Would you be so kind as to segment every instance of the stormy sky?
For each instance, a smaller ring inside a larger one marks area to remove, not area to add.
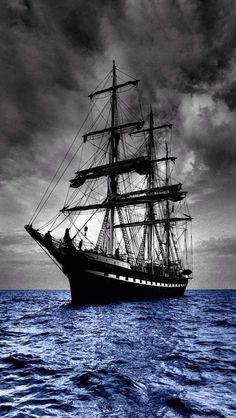
[[[144,108],[148,112],[150,102],[159,120],[164,119],[174,123],[174,148],[179,160],[176,166],[179,177],[189,192],[189,207],[194,219],[194,269],[195,279],[191,287],[235,288],[236,246],[236,81],[236,2],[232,0],[59,0],[1,0],[0,29],[0,140],[1,245],[0,249],[1,269],[1,288],[66,287],[68,282],[25,233],[23,227],[29,220],[46,187],[86,114],[88,105],[87,96],[111,69],[112,60],[116,59],[117,66],[142,81],[141,85]]]

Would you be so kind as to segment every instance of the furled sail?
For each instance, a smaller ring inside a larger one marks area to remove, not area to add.
[[[132,227],[150,225],[172,223],[181,222],[186,221],[184,222],[192,221],[192,217],[188,216],[186,216],[181,218],[179,217],[168,218],[158,219],[154,219],[150,221],[148,220],[139,221],[126,223],[118,224],[113,227],[115,228]]]
[[[70,181],[70,187],[76,188],[82,185],[86,180],[91,179],[98,178],[104,176],[113,174],[117,175],[133,171],[135,171],[139,174],[146,174],[150,167],[150,162],[147,156],[142,157],[134,158],[113,163],[99,166],[83,170],[76,172],[76,177]]]
[[[123,207],[133,205],[137,205],[141,204],[142,205],[151,202],[155,203],[163,201],[168,199],[174,202],[180,201],[184,199],[186,195],[186,192],[168,192],[166,193],[151,193],[147,195],[141,196],[134,196],[129,198],[125,198],[121,195],[116,195],[116,197],[108,198],[100,204],[80,205],[75,206],[70,208],[71,207],[64,207],[60,212],[70,212],[91,210],[119,207]]]
[[[162,158],[153,160],[151,160],[146,156],[134,158],[94,167],[88,169],[82,170],[76,172],[76,177],[70,180],[70,187],[75,188],[79,187],[84,184],[85,180],[98,178],[103,176],[116,175],[122,174],[134,171],[141,175],[145,174],[149,171],[153,164],[161,162],[166,161],[166,158]],[[174,161],[176,157],[169,157],[168,160]],[[182,185],[178,184],[179,185],[172,185],[173,189]]]
[[[145,189],[131,192],[123,194],[122,197],[129,197],[137,195],[143,195],[153,193],[158,193],[167,192],[171,193],[178,192],[181,190],[182,184],[180,183],[176,184],[174,184],[166,186],[162,186],[149,189]]]
[[[88,137],[92,137],[105,133],[114,133],[118,131],[126,131],[130,129],[128,128],[135,128],[139,131],[142,127],[144,125],[144,121],[135,121],[137,122],[132,122],[120,125],[114,126],[108,128],[100,129],[102,130],[91,131],[83,135],[84,142],[86,142],[88,138]]]
[[[132,80],[119,84],[117,84],[111,87],[106,88],[101,90],[98,90],[88,96],[91,99],[95,96],[110,92],[113,92],[124,87],[126,87],[130,85],[137,86],[139,80]]]

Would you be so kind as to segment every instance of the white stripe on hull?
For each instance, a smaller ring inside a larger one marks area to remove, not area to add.
[[[116,275],[111,273],[106,273],[98,271],[90,270],[84,270],[84,271],[98,277],[108,277],[115,280],[122,281],[139,284],[146,286],[159,287],[186,287],[186,284],[180,283],[169,283],[157,282],[135,278],[131,278],[127,276]]]

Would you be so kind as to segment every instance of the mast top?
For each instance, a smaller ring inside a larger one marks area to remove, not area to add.
[[[130,85],[137,86],[139,80],[135,80],[135,79],[124,82],[119,84],[115,81],[116,77],[116,72],[117,68],[115,64],[115,60],[113,60],[113,66],[112,70],[113,78],[113,82],[112,86],[105,88],[101,89],[103,90],[98,90],[90,94],[88,97],[91,99],[95,96],[105,93],[110,92],[113,94],[116,94],[116,91],[122,88]]]
[[[150,114],[151,118],[153,118],[153,114],[152,105],[150,105]]]

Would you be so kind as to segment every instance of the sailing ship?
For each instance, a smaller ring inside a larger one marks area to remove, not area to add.
[[[80,148],[87,147],[83,159],[81,148],[79,151],[80,166],[70,184],[65,205],[53,219],[38,228],[33,227],[32,220],[24,228],[58,265],[69,280],[72,304],[108,302],[122,300],[144,300],[182,296],[192,275],[192,256],[190,231],[189,226],[192,220],[186,205],[186,191],[182,191],[182,184],[174,180],[172,173],[176,159],[171,153],[172,122],[155,123],[152,107],[147,117],[143,117],[138,91],[139,81],[123,73],[113,61],[113,67],[106,77],[89,97],[91,104],[90,108],[93,118],[88,129],[83,133]],[[62,235],[57,238],[56,231]]]

